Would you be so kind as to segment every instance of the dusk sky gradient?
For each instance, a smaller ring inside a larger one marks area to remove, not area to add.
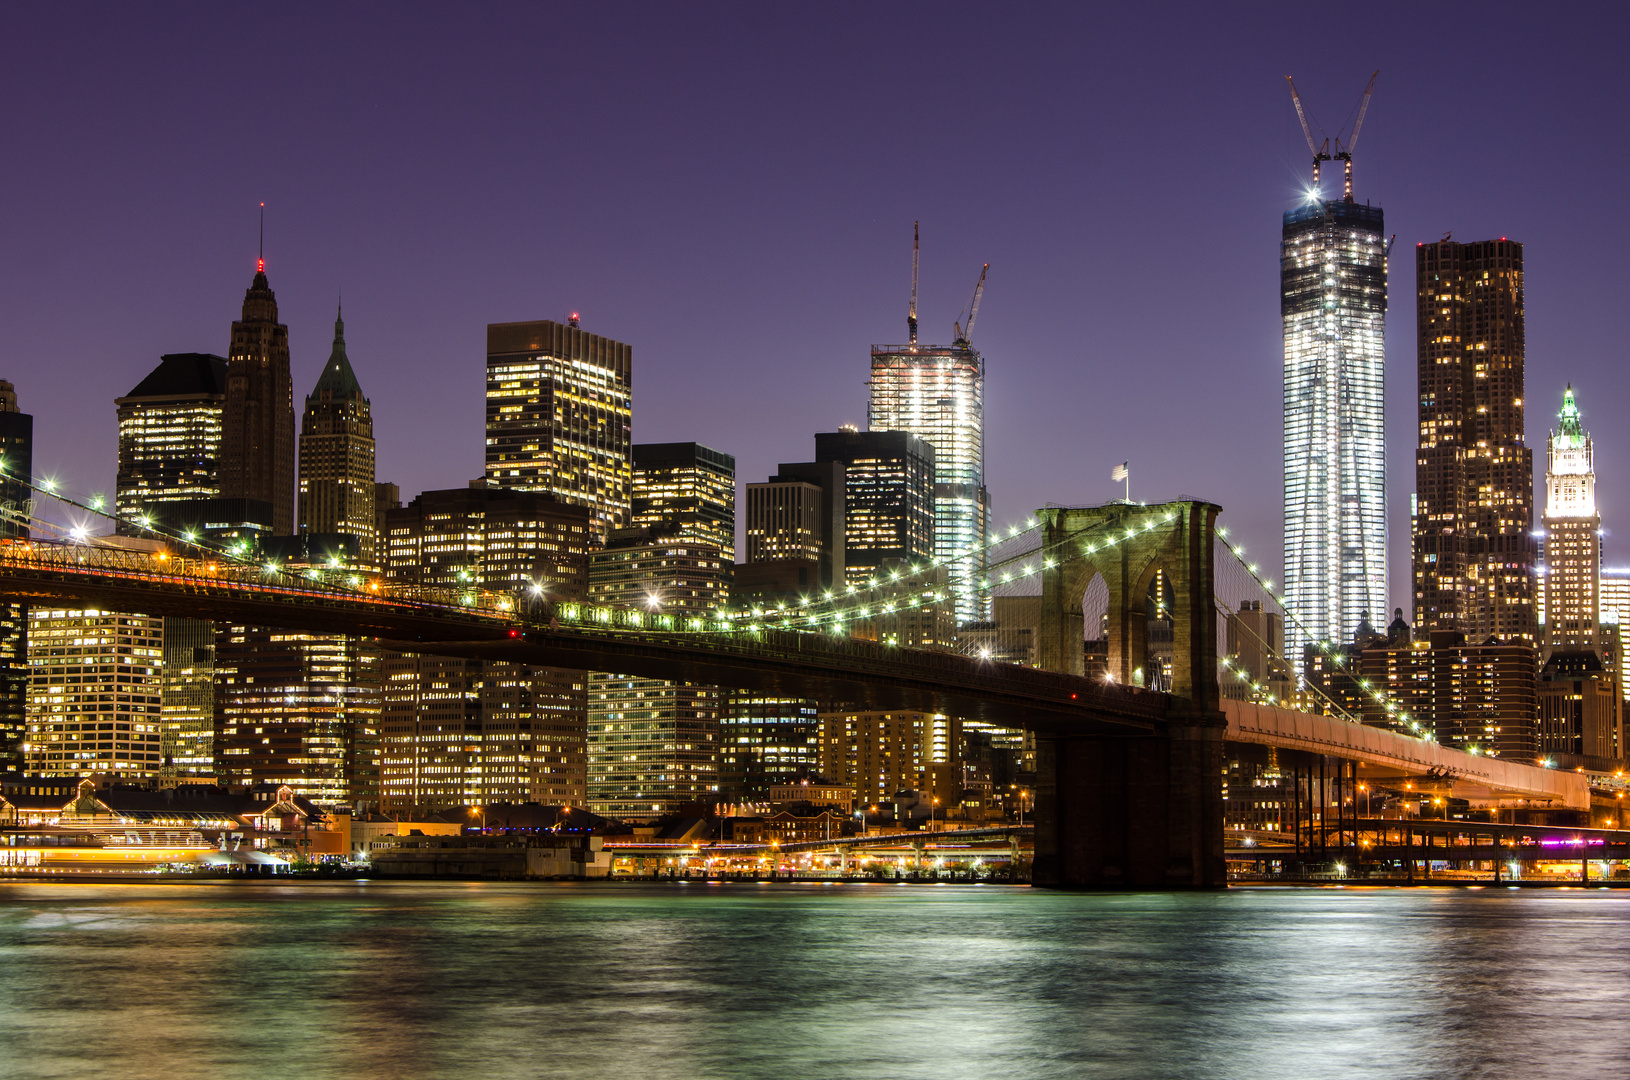
[[[35,469],[81,491],[113,489],[117,398],[170,352],[224,352],[254,268],[257,204],[266,202],[266,269],[290,332],[297,414],[329,352],[336,297],[343,289],[349,356],[374,409],[379,477],[414,492],[462,485],[482,472],[485,323],[583,315],[584,328],[633,345],[635,441],[696,440],[734,454],[744,483],[813,456],[813,432],[865,421],[869,345],[904,341],[912,220],[922,221],[922,338],[945,343],[985,261],[992,267],[974,341],[987,360],[987,471],[996,522],[1015,521],[1046,502],[1096,503],[1119,495],[1110,468],[1130,459],[1135,498],[1208,497],[1262,561],[1277,569],[1282,505],[1279,216],[1305,192],[1309,161],[1282,76],[1292,73],[1316,122],[1331,136],[1347,124],[1371,70],[1382,70],[1354,164],[1358,198],[1384,207],[1394,250],[1387,346],[1391,597],[1408,612],[1408,516],[1415,440],[1414,245],[1451,231],[1461,241],[1508,236],[1526,245],[1528,436],[1542,480],[1545,434],[1571,379],[1595,442],[1609,566],[1630,562],[1630,374],[1626,367],[1628,10],[1617,6],[1444,5],[890,5],[102,5],[9,5],[1,14],[0,372],[36,419]]]

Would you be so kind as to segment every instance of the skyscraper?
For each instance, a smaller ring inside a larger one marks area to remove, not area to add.
[[[735,458],[695,443],[641,444],[633,447],[633,528],[612,533],[607,546],[589,557],[589,595],[597,603],[645,607],[673,614],[704,614],[725,603],[734,553]],[[653,816],[719,796],[720,690],[713,687],[598,672],[589,673],[588,782],[590,809],[614,816]]]
[[[337,313],[332,352],[311,395],[306,398],[299,448],[299,525],[301,534],[343,534],[357,539],[361,565],[375,567],[384,561],[376,552],[375,473],[375,448],[370,403],[364,396],[346,355],[343,318]]]
[[[0,537],[25,537],[29,535],[27,520],[32,511],[32,416],[20,411],[15,387],[8,381],[0,380],[0,473]]]
[[[277,536],[294,534],[295,428],[287,327],[279,322],[277,305],[261,260],[244,302],[241,320],[232,324],[223,430],[221,495],[228,499],[259,500],[271,504],[273,532]]]
[[[869,426],[872,432],[907,432],[932,446],[934,474],[933,554],[948,563],[958,623],[987,620],[989,600],[978,583],[983,578],[985,538],[989,522],[989,496],[985,486],[983,410],[984,366],[980,353],[961,337],[952,346],[873,346],[871,356]]]
[[[119,429],[118,467],[115,496],[120,532],[134,535],[146,532],[143,520],[174,529],[184,519],[206,523],[221,516],[222,449],[229,366],[227,359],[209,354],[185,353],[163,355],[158,366],[116,403]],[[161,678],[162,772],[167,776],[214,777],[213,623],[167,615],[162,621],[164,653]],[[267,505],[262,502],[259,516],[266,517]]]
[[[842,588],[845,582],[845,516],[846,466],[840,461],[779,464],[777,473],[763,483],[746,485],[745,561],[749,566],[770,563],[801,569],[804,593]],[[743,575],[738,567],[738,583]]]
[[[234,785],[286,784],[313,801],[327,805],[372,801],[378,798],[378,732],[381,710],[381,651],[375,640],[350,636],[315,634],[267,627],[223,624],[217,633],[215,657],[216,755],[223,778]]]
[[[185,353],[163,355],[159,364],[125,396],[116,399],[119,433],[116,501],[121,530],[137,530],[132,523],[144,515],[160,515],[164,506],[216,498],[220,495],[223,416],[227,400],[228,360],[211,354]]]
[[[1630,604],[1630,571],[1623,568],[1603,568],[1600,577],[1600,614],[1604,636],[1613,644],[1618,663],[1621,699],[1630,700],[1630,663],[1626,659],[1630,654]]]
[[[1567,386],[1557,428],[1549,435],[1544,519],[1545,603],[1544,645],[1548,654],[1557,650],[1598,650],[1613,643],[1601,640],[1600,625],[1601,521],[1595,500],[1592,438],[1584,430],[1571,385]]]
[[[29,773],[77,776],[104,772],[138,780],[154,777],[161,771],[160,707],[161,703],[162,620],[154,617],[85,609],[49,609],[35,606],[29,611],[30,673],[27,697],[28,730],[25,757]]]
[[[588,730],[588,801],[593,812],[620,817],[652,817],[716,797],[719,791],[718,763],[720,690],[714,687],[602,672],[589,673]],[[677,615],[699,615],[716,610],[726,597],[728,564],[716,545],[682,537],[660,538],[643,529],[615,533],[607,547],[590,555],[589,594],[594,603],[647,608]]]
[[[1466,244],[1447,240],[1417,246],[1417,328],[1419,435],[1415,508],[1412,521],[1415,622],[1418,631],[1459,630],[1475,645],[1495,636],[1503,641],[1535,643],[1537,626],[1534,591],[1533,489],[1532,452],[1524,443],[1524,366],[1525,350],[1523,245],[1504,239]]]
[[[392,810],[500,802],[580,805],[585,800],[586,672],[503,662],[392,652],[385,656],[381,770],[382,801]],[[396,583],[447,588],[474,588],[560,600],[581,599],[586,589],[586,549],[595,530],[589,509],[555,500],[549,494],[481,487],[424,492],[406,506],[387,511],[388,577]]]
[[[712,545],[727,562],[735,562],[735,457],[693,442],[637,444],[632,447],[632,479],[631,526],[650,529],[660,536],[676,536]]]
[[[28,537],[28,521],[32,508],[32,415],[20,412],[15,387],[8,381],[0,380],[0,537]],[[26,693],[29,676],[27,646],[28,609],[24,604],[0,603],[0,772],[22,768],[21,746],[26,734]]]
[[[844,498],[845,555],[844,568],[847,583],[858,588],[873,580],[888,564],[926,562],[936,553],[935,449],[924,440],[908,432],[842,431],[815,434],[817,463],[840,463],[845,467]]]
[[[487,325],[486,442],[486,477],[493,486],[551,493],[563,501],[591,508],[601,535],[629,524],[631,489],[631,346],[580,330],[575,316],[566,325],[547,321]]]
[[[1385,425],[1384,421],[1384,330],[1387,301],[1387,250],[1381,209],[1351,201],[1326,201],[1316,193],[1309,202],[1283,215],[1281,255],[1281,310],[1284,349],[1283,394],[1285,597],[1291,619],[1285,630],[1293,657],[1310,641],[1345,642],[1366,612],[1378,617],[1387,610]]]

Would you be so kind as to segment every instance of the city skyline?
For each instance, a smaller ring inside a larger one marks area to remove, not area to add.
[[[1542,41],[1519,76],[1439,71],[1424,62],[1435,14],[1406,42],[1369,30],[1346,35],[1338,55],[1311,64],[1295,46],[1320,20],[1289,33],[1268,17],[1196,24],[1171,36],[1173,54],[1202,57],[1137,107],[1103,90],[1167,41],[1148,29],[1065,23],[1058,37],[1120,31],[1127,54],[1072,89],[1074,65],[1042,65],[983,90],[959,82],[933,102],[889,96],[880,117],[855,124],[860,97],[810,66],[824,44],[863,64],[901,24],[885,16],[816,25],[791,60],[837,95],[828,113],[851,130],[839,147],[882,154],[895,117],[918,114],[926,147],[965,129],[975,151],[1028,153],[1034,166],[1017,174],[856,181],[850,159],[806,160],[750,106],[711,109],[745,72],[695,83],[668,104],[670,122],[731,162],[756,153],[755,195],[642,120],[596,190],[559,179],[537,189],[524,152],[505,152],[487,178],[426,191],[449,175],[440,165],[409,181],[390,139],[412,129],[448,161],[479,150],[417,92],[363,124],[353,112],[317,122],[316,88],[274,73],[259,78],[263,132],[272,145],[293,149],[296,132],[354,178],[318,191],[292,160],[176,184],[171,162],[137,162],[105,193],[100,181],[20,192],[50,221],[83,202],[83,228],[53,231],[49,259],[36,225],[19,221],[13,257],[2,263],[5,373],[39,424],[38,469],[77,486],[112,490],[112,401],[168,352],[227,352],[218,312],[240,302],[261,199],[268,203],[267,264],[289,332],[295,386],[313,386],[326,354],[335,293],[344,288],[352,338],[372,361],[380,477],[411,493],[460,485],[480,472],[481,332],[488,321],[584,316],[584,328],[632,344],[642,355],[635,442],[703,439],[737,456],[741,481],[771,476],[778,461],[803,459],[809,433],[864,420],[866,347],[895,338],[907,295],[909,222],[923,220],[922,338],[944,340],[983,261],[993,265],[978,332],[987,363],[988,482],[995,524],[1019,519],[1048,499],[1099,501],[1118,495],[1107,469],[1130,458],[1138,498],[1194,492],[1219,501],[1250,549],[1278,562],[1277,402],[1280,367],[1271,223],[1299,197],[1307,156],[1281,78],[1293,73],[1319,129],[1337,131],[1370,70],[1382,68],[1360,153],[1358,194],[1384,205],[1402,257],[1415,242],[1506,235],[1527,245],[1530,396],[1539,401],[1570,382],[1598,402],[1622,390],[1606,319],[1592,319],[1625,284],[1575,209],[1593,199],[1616,229],[1619,211],[1599,190],[1621,150],[1608,147],[1599,170],[1572,170],[1590,142],[1574,104],[1606,93],[1588,41],[1563,65],[1564,33]],[[1413,482],[1412,328],[1396,306],[1414,285],[1406,263],[1394,261],[1388,338],[1389,606],[1408,607],[1407,503]],[[677,75],[659,63],[625,92],[507,103],[491,79],[457,92],[460,114],[488,133],[536,108],[592,144]],[[1469,137],[1516,143],[1497,170],[1472,169],[1435,151],[1434,110],[1480,96],[1506,103],[1467,120]],[[112,54],[111,31],[37,16],[16,20],[42,35],[87,34],[83,60],[131,83],[125,100],[160,106],[182,90],[132,73]],[[978,46],[924,25],[922,48],[991,61],[1063,58],[1018,23]],[[190,104],[154,131],[207,158],[229,137],[212,103]],[[91,114],[89,89],[65,91],[41,119],[115,149],[125,137]],[[112,264],[130,283],[81,319],[53,317],[75,298],[72,276]],[[1188,453],[1173,433],[1205,422],[1229,429],[1234,455]],[[337,19],[331,43],[296,48],[314,67],[373,27],[367,18]],[[660,21],[583,31],[597,42],[618,31],[634,58],[655,53]],[[1058,105],[1100,100],[1082,132],[1051,143]],[[215,17],[154,48],[203,47],[242,24]],[[1603,480],[1609,566],[1627,561],[1614,535],[1623,471]],[[1472,53],[1527,44],[1520,21],[1502,30],[1466,29]],[[979,92],[1019,120],[1010,133],[966,120]],[[801,378],[811,390],[774,415],[744,407]],[[661,147],[690,163],[668,184],[646,178]],[[1597,425],[1604,461],[1626,456],[1630,434]],[[706,49],[736,54],[764,24],[730,30]],[[1169,171],[1152,149],[1177,139],[1196,165]],[[19,131],[20,151],[52,159],[47,128]],[[773,103],[794,92],[785,76],[752,68]],[[1225,221],[1199,209],[1201,182],[1231,206]],[[1176,264],[1157,254],[1178,237],[1198,248]],[[16,55],[8,80],[41,75],[28,56]],[[433,417],[447,426],[445,440],[418,437]],[[818,178],[834,191],[811,202],[803,187]],[[1543,438],[1544,418],[1530,418],[1529,446]],[[1151,321],[1154,296],[1178,317]],[[1038,462],[1070,461],[1059,482]],[[816,166],[794,183],[791,164]],[[1528,197],[1547,182],[1556,198]]]

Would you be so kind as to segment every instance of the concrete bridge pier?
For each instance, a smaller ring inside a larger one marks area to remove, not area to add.
[[[1042,578],[1042,609],[1037,643],[1043,668],[1083,673],[1083,600],[1090,581],[1101,578],[1108,592],[1106,616],[1108,677],[1127,685],[1143,681],[1146,662],[1146,620],[1151,617],[1170,618],[1173,644],[1169,704],[1164,728],[1146,734],[1078,736],[1038,733],[1034,885],[1066,888],[1188,889],[1224,887],[1222,768],[1226,726],[1218,689],[1213,567],[1213,532],[1218,506],[1186,500],[1154,506],[1115,504],[1093,508],[1051,508],[1039,512],[1047,548],[1061,553]],[[1149,596],[1159,574],[1171,592],[1171,610],[1153,610]]]

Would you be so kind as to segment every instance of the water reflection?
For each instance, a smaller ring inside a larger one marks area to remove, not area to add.
[[[1603,891],[1243,890],[1204,895],[1066,895],[993,887],[408,884],[250,885],[220,883],[178,886],[0,885],[0,1076],[216,1077],[658,1077],[1115,1078],[1617,1076],[1630,1042],[1621,1014],[1630,986],[1630,895]]]

